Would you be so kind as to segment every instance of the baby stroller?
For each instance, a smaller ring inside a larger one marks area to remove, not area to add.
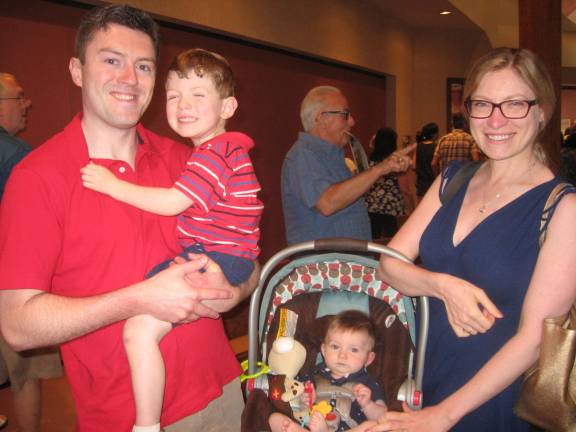
[[[301,243],[287,248],[274,255],[262,268],[260,282],[251,299],[249,314],[249,337],[248,360],[243,363],[245,372],[242,377],[246,400],[246,406],[242,416],[242,432],[269,431],[268,418],[272,412],[279,411],[291,416],[292,412],[278,401],[278,377],[268,374],[267,359],[274,341],[279,336],[291,336],[304,345],[307,355],[302,370],[311,368],[320,361],[319,348],[323,339],[329,317],[347,309],[360,309],[370,316],[377,329],[375,348],[376,359],[367,369],[383,385],[387,407],[393,410],[401,410],[401,401],[406,401],[413,410],[421,408],[421,393],[428,324],[428,300],[424,296],[418,300],[419,328],[417,339],[414,300],[401,294],[376,277],[376,254],[384,254],[410,263],[408,258],[386,246],[352,239],[334,238]],[[272,274],[278,265],[294,255],[298,257]],[[322,253],[303,256],[305,252]]]

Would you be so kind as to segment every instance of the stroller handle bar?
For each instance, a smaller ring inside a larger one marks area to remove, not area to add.
[[[249,312],[248,374],[255,374],[257,366],[258,340],[258,324],[261,298],[265,289],[266,281],[276,266],[285,259],[291,256],[302,252],[315,251],[360,252],[370,252],[383,254],[408,263],[413,263],[410,259],[401,253],[386,246],[371,242],[348,238],[329,238],[319,240],[304,242],[292,245],[280,251],[270,258],[262,268],[258,286],[251,296]],[[417,391],[421,393],[424,368],[424,361],[428,329],[429,314],[427,297],[418,297],[420,320],[417,341],[414,386]]]

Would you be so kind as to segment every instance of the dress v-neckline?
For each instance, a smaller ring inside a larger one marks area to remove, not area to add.
[[[463,201],[470,183],[471,179],[469,180],[464,189],[464,193],[459,192],[454,198],[459,200],[458,205],[458,211],[456,212],[456,216],[451,222],[451,227],[452,229],[450,237],[450,243],[453,249],[457,249],[483,225],[495,216],[519,201],[525,197],[530,193],[551,182],[554,181],[555,177],[537,185],[526,191],[495,211],[491,213],[483,219],[475,226],[456,244],[454,241],[454,235],[456,231],[456,227],[460,219],[462,209]]]

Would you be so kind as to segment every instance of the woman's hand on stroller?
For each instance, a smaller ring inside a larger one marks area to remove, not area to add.
[[[480,333],[484,333],[490,329],[497,318],[504,317],[497,307],[491,301],[483,290],[472,284],[462,279],[446,274],[440,274],[439,287],[439,298],[444,302],[446,309],[449,322],[455,333],[459,337],[466,337]]]
[[[432,406],[419,410],[411,410],[405,402],[403,404],[403,412],[399,412],[389,411],[378,420],[376,425],[368,429],[367,432],[382,432],[386,431],[397,432],[444,432],[449,431],[456,421],[451,420],[448,414],[441,405]]]

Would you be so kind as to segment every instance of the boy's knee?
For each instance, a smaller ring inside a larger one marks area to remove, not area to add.
[[[123,341],[125,346],[143,343],[153,342],[155,339],[149,331],[137,320],[133,320],[129,319],[131,320],[126,321],[123,331]]]

